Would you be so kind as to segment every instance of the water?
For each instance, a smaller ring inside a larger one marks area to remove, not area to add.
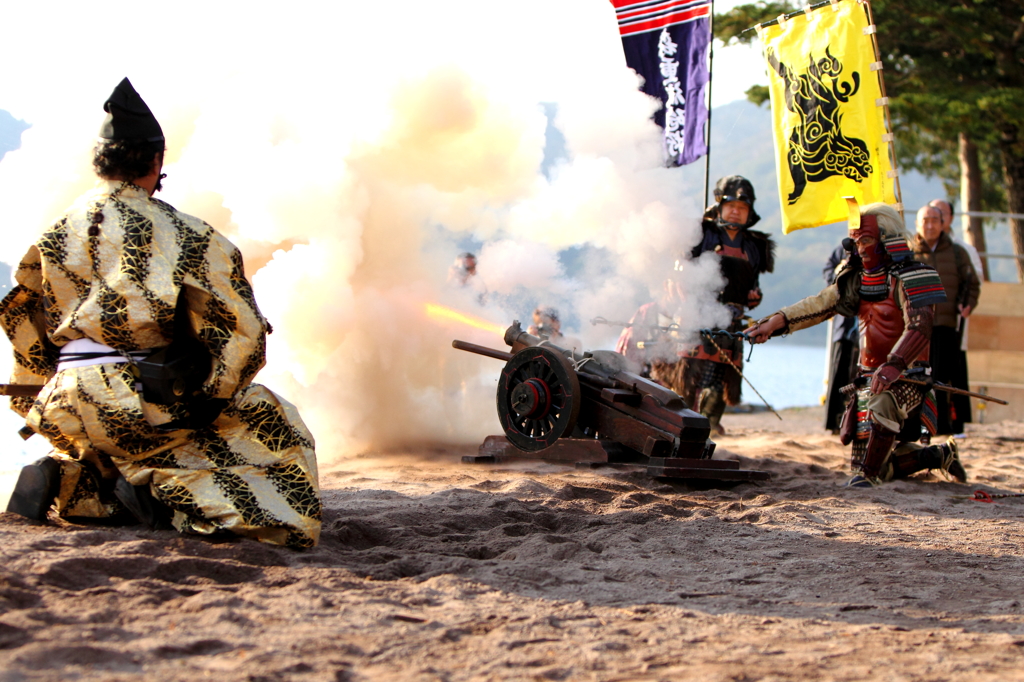
[[[777,409],[819,405],[824,392],[824,366],[826,355],[824,346],[775,345],[770,341],[754,348],[752,360],[744,366],[744,373],[762,395]],[[46,454],[49,450],[46,440],[37,435],[25,441],[16,433],[24,423],[20,416],[9,410],[6,400],[0,400],[0,472],[14,470]],[[743,398],[746,403],[761,404],[756,395],[746,383],[743,388]]]
[[[744,368],[747,377],[775,409],[819,405],[824,391],[824,366],[826,355],[825,346],[774,345],[770,342],[754,348],[752,360]],[[45,439],[37,435],[25,441],[16,433],[24,423],[20,416],[9,410],[5,400],[0,402],[0,509],[6,508],[7,498],[19,468],[46,454],[50,449]],[[761,402],[747,384],[743,388],[743,402],[757,405]]]
[[[825,391],[824,379],[825,375],[826,349],[824,344],[819,346],[773,345],[772,340],[754,347],[752,359],[749,363],[745,363],[744,374],[771,405],[777,409],[820,405]],[[746,382],[743,387],[743,402],[756,405],[762,403]]]

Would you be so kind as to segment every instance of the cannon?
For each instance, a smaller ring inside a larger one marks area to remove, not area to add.
[[[486,463],[518,459],[534,459],[575,464],[579,467],[621,464],[645,466],[649,475],[666,478],[741,481],[769,479],[768,472],[740,469],[737,461],[712,459],[716,444],[711,440],[709,419],[688,408],[682,398],[671,390],[635,373],[625,357],[612,351],[592,351],[579,354],[524,332],[517,320],[505,332],[504,339],[511,353],[457,340],[452,343],[454,348],[505,361],[497,387],[497,411],[505,436],[489,436],[480,447],[479,455],[463,457],[465,462]]]

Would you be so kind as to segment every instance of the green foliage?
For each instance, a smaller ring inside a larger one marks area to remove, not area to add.
[[[1020,0],[874,0],[872,7],[876,25],[900,166],[941,178],[952,198],[959,183],[957,156],[958,134],[964,132],[978,145],[983,177],[985,210],[1006,210],[1006,184],[1000,172],[1006,157],[1024,158],[1024,3]],[[750,43],[756,35],[750,28],[797,9],[787,2],[761,2],[739,6],[715,17],[715,36],[726,43]],[[756,86],[747,91],[748,99],[758,105],[766,100],[767,87]]]
[[[714,36],[727,45],[735,43],[750,44],[756,37],[756,32],[751,29],[754,25],[776,19],[780,15],[794,12],[794,6],[787,2],[760,2],[755,4],[740,5],[725,13],[714,15]],[[755,85],[748,89],[745,94],[750,102],[760,106],[769,101],[769,90],[767,86]]]
[[[714,15],[714,36],[728,45],[734,42],[742,44],[750,44],[756,37],[756,33],[751,28],[759,23],[763,23],[775,19],[780,15],[794,12],[794,6],[787,2],[759,2],[755,4],[740,5],[725,13]]]
[[[982,210],[1007,210],[1006,183],[1002,173],[1004,154],[1021,152],[1020,128],[1024,127],[1024,20],[1021,0],[875,0],[873,5],[887,88],[900,165],[942,178],[951,197],[959,183],[957,135],[965,132],[978,147],[982,173]]]
[[[754,85],[749,88],[745,93],[748,100],[749,101],[759,106],[769,101],[769,90],[768,86]]]

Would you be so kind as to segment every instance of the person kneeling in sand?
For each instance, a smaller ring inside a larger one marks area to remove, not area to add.
[[[101,181],[36,241],[16,270],[17,286],[0,302],[0,322],[14,346],[13,383],[43,385],[38,397],[13,398],[12,408],[27,419],[23,433],[40,433],[52,443],[54,453],[22,469],[7,511],[44,521],[52,505],[65,518],[137,519],[155,528],[172,526],[183,533],[206,535],[230,533],[280,545],[309,548],[319,541],[321,504],[313,439],[294,407],[251,379],[265,363],[265,337],[271,328],[257,307],[237,248],[210,226],[151,196],[161,188],[164,140],[160,124],[126,78],[109,97],[93,162]],[[182,347],[189,349],[182,356],[200,368],[194,391],[185,393],[181,384],[155,380],[141,370]]]
[[[859,209],[851,199],[849,229],[857,252],[848,258],[831,285],[817,294],[776,312],[744,331],[753,343],[762,343],[770,337],[813,326],[838,314],[858,317],[861,334],[859,392],[851,399],[840,430],[842,444],[854,443],[851,465],[855,473],[848,486],[866,487],[928,469],[941,469],[960,482],[966,482],[966,472],[959,459],[956,441],[925,447],[912,442],[895,443],[909,414],[929,398],[925,387],[900,380],[905,377],[926,380],[930,370],[927,365],[935,304],[946,301],[941,281],[932,267],[913,261],[902,219],[892,207],[878,202]],[[922,421],[934,423],[934,414],[922,415]]]

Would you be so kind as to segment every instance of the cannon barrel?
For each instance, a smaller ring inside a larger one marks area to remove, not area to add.
[[[453,348],[504,361],[506,362],[512,358],[513,354],[509,352],[498,350],[483,346],[459,340],[452,340],[452,346]]]
[[[614,351],[598,350],[578,353],[523,331],[517,320],[503,334],[511,353],[454,340],[453,347],[506,361],[497,388],[498,417],[506,436],[488,438],[478,455],[462,461],[496,461],[496,457],[535,457],[556,461],[646,463],[649,475],[676,478],[706,478],[728,480],[762,480],[769,477],[766,472],[740,470],[738,462],[711,460],[716,445],[711,441],[709,419],[689,408],[680,396],[668,388],[635,373],[634,363]]]

